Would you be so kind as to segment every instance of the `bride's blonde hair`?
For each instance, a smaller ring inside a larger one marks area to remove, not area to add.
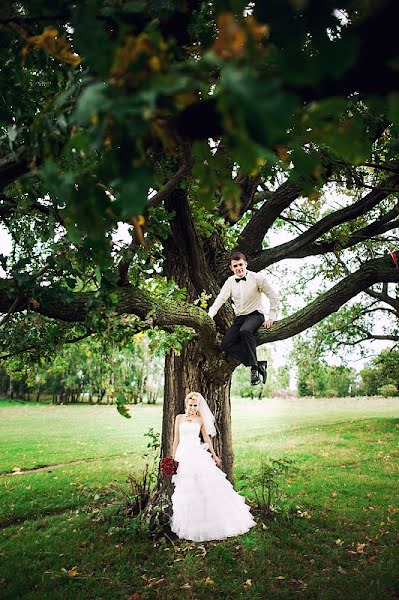
[[[205,399],[200,392],[191,391],[186,395],[185,402],[185,408],[187,411],[187,403],[190,399],[198,401],[198,408],[197,415],[201,417],[203,421],[206,431],[210,437],[216,436],[215,418],[208,405]]]

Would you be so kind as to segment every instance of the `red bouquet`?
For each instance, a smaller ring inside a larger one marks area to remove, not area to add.
[[[163,474],[168,477],[172,477],[177,472],[178,462],[176,462],[173,458],[169,457],[165,457],[161,459],[160,464],[160,469]]]

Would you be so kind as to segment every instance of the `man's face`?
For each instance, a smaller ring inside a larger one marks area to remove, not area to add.
[[[241,259],[239,260],[232,260],[230,264],[230,267],[236,277],[240,278],[244,276],[246,272],[247,267],[247,263],[245,260]]]

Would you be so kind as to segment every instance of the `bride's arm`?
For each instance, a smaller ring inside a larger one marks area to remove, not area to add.
[[[177,447],[179,443],[179,425],[180,415],[177,415],[175,419],[174,436],[172,454],[172,458],[175,459],[175,455]]]
[[[204,440],[207,444],[213,458],[217,465],[220,465],[222,461],[221,460],[216,454],[213,447],[210,436],[208,434],[205,429],[204,423],[202,421],[201,428],[201,433]]]

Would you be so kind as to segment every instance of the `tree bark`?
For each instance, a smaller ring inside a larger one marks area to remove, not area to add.
[[[171,456],[174,432],[174,423],[176,415],[184,413],[184,398],[191,391],[197,391],[203,395],[215,417],[217,434],[212,441],[215,450],[222,460],[222,469],[233,484],[233,458],[230,407],[230,386],[233,367],[223,359],[221,354],[217,357],[203,349],[198,342],[190,341],[184,345],[179,356],[172,350],[165,358],[165,378],[162,441],[161,452],[163,456]],[[214,369],[217,362],[218,369]]]
[[[211,440],[215,450],[222,460],[221,467],[230,481],[234,484],[233,471],[233,460],[232,437],[230,409],[230,385],[234,364],[224,360],[221,353],[215,356],[211,349],[204,348],[196,341],[190,341],[184,344],[180,354],[172,350],[167,355],[165,359],[165,377],[162,434],[161,456],[171,456],[174,433],[174,424],[176,415],[184,412],[184,399],[188,392],[193,391],[201,392],[215,416],[217,435]],[[157,485],[143,514],[144,521],[152,529],[167,527],[172,514],[171,497],[174,487],[170,479],[159,473]]]

